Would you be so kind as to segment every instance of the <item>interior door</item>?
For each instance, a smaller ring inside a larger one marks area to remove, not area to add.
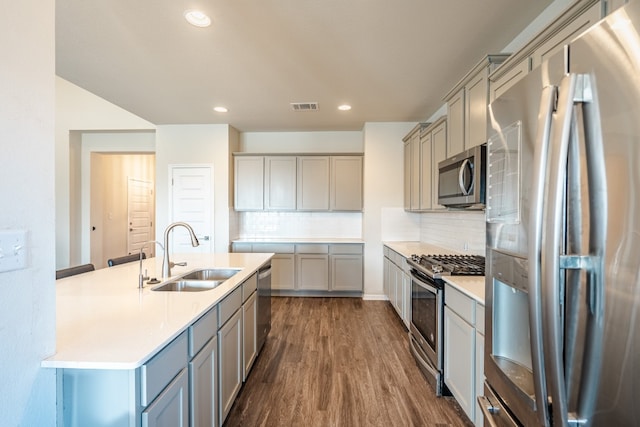
[[[213,215],[212,166],[206,165],[204,166],[170,166],[171,184],[171,207],[170,218],[171,222],[182,221],[188,223],[195,231],[200,243],[199,247],[193,248],[187,231],[182,227],[174,228],[170,241],[171,253],[202,252],[212,252],[213,230]]]
[[[128,254],[137,253],[146,242],[153,240],[154,230],[154,221],[153,217],[154,211],[153,182],[132,178],[128,178],[128,221],[127,248]],[[148,245],[145,249],[146,257],[153,257],[155,252],[155,245]]]

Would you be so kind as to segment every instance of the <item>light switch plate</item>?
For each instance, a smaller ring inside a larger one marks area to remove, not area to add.
[[[27,247],[26,249],[27,234],[27,230],[0,230],[0,272],[3,272],[22,269],[26,268],[26,259]]]

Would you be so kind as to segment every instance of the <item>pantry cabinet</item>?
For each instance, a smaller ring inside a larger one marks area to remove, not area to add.
[[[363,201],[363,154],[351,154],[321,155],[317,154],[295,155],[249,155],[242,153],[234,153],[234,207],[236,211],[362,211]]]

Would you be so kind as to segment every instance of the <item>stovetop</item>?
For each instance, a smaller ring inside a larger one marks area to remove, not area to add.
[[[411,265],[421,272],[433,278],[439,278],[443,276],[484,275],[485,265],[485,257],[477,255],[414,255],[406,261]]]

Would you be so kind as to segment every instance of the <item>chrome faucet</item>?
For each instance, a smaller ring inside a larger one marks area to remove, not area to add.
[[[165,229],[164,236],[164,248],[165,246],[162,268],[162,278],[168,278],[171,274],[171,267],[175,265],[186,265],[186,263],[175,264],[170,262],[169,255],[169,244],[168,240],[170,231],[174,228],[178,226],[185,227],[188,231],[190,235],[191,241],[192,246],[195,247],[199,246],[199,242],[192,227],[188,224],[184,222],[176,222],[171,224]]]
[[[146,276],[146,270],[144,276],[142,272],[143,249],[150,243],[154,243],[158,245],[164,252],[165,248],[160,242],[151,240],[153,241],[148,241],[143,244],[140,248],[139,253],[139,288],[142,289],[144,284],[144,280],[146,280],[150,277]]]

